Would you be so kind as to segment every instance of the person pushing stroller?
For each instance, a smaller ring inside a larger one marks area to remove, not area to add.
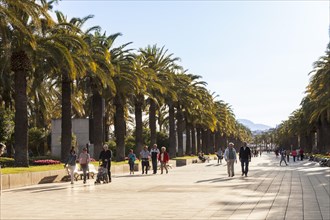
[[[112,151],[107,148],[109,148],[107,144],[104,144],[103,149],[100,153],[99,158],[100,163],[103,164],[103,168],[104,166],[107,170],[107,173],[109,178],[109,182],[111,182],[111,165]]]
[[[108,173],[107,164],[109,164],[105,161],[104,163],[100,162],[99,165],[98,171],[97,178],[95,182],[95,184],[102,183],[100,182],[107,183],[109,182],[108,177]]]

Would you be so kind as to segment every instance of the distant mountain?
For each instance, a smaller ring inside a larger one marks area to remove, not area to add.
[[[256,124],[249,120],[245,119],[238,119],[238,122],[249,128],[252,131],[264,131],[269,129],[273,127],[267,125],[261,124]]]

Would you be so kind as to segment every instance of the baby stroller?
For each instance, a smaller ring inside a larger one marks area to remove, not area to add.
[[[99,165],[97,177],[95,183],[96,184],[100,184],[101,182],[103,183],[107,183],[109,182],[108,177],[107,162],[103,163],[100,163]]]

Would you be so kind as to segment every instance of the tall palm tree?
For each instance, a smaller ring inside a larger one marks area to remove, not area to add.
[[[178,57],[173,58],[173,54],[168,54],[168,50],[163,47],[159,49],[156,44],[152,46],[148,45],[147,47],[143,49],[141,48],[139,51],[141,55],[143,62],[147,65],[148,71],[152,71],[156,75],[160,85],[161,84],[165,86],[161,87],[160,86],[154,87],[148,87],[148,92],[150,95],[148,99],[149,107],[149,124],[151,136],[150,140],[152,145],[157,142],[156,129],[156,111],[160,106],[159,104],[157,107],[157,101],[160,102],[162,101],[166,89],[166,82],[169,82],[168,74],[170,70],[179,69],[175,62],[179,61]]]
[[[63,65],[58,69],[61,74],[61,79],[60,79],[62,91],[62,107],[61,140],[61,157],[63,161],[66,157],[70,150],[72,142],[72,98],[71,100],[72,89],[71,89],[74,84],[76,79],[85,75],[88,64],[87,63],[91,60],[88,52],[88,48],[86,44],[83,39],[83,33],[81,29],[85,22],[93,16],[88,16],[81,19],[79,18],[73,18],[68,21],[66,17],[62,13],[57,11],[56,13],[58,24],[58,28],[54,30],[54,33],[59,34],[64,36],[61,43],[71,52],[70,55],[71,57],[70,62],[65,62],[63,57],[63,62],[68,65]],[[66,40],[67,36],[71,37],[70,41]]]
[[[113,79],[114,73],[114,69],[111,63],[111,56],[110,51],[116,38],[122,34],[116,33],[108,36],[107,37],[105,33],[101,34],[97,26],[93,28],[88,30],[85,34],[84,41],[87,43],[89,52],[92,60],[91,65],[88,65],[87,74],[84,80],[85,84],[82,85],[87,85],[87,93],[91,95],[91,101],[87,98],[87,103],[92,103],[90,107],[91,111],[90,115],[92,119],[93,125],[91,126],[93,129],[92,135],[93,137],[92,142],[94,145],[94,156],[98,156],[102,150],[102,147],[105,140],[105,129],[104,125],[105,115],[105,95],[106,91],[112,93],[114,93],[116,89]]]
[[[125,146],[126,126],[127,104],[127,100],[131,95],[140,85],[140,80],[133,68],[133,65],[135,56],[131,53],[131,49],[125,49],[131,43],[127,43],[119,47],[111,50],[111,62],[114,67],[115,74],[113,79],[116,86],[116,92],[113,97],[113,103],[115,106],[114,125],[115,129],[116,151],[117,152],[116,159],[117,161],[121,161],[125,159]]]
[[[321,152],[327,152],[330,148],[330,101],[329,103],[330,97],[330,43],[329,43],[326,51],[326,55],[321,57],[318,61],[314,63],[314,69],[312,72],[313,74],[309,85],[307,89],[307,92],[316,105],[311,115],[311,120],[317,121],[318,147]]]
[[[36,33],[41,30],[42,22],[48,23],[52,22],[52,20],[48,13],[48,5],[43,1],[38,5],[35,1],[11,0],[2,0],[0,6],[0,12],[2,16],[0,27],[1,37],[5,45],[10,45],[11,57],[10,55],[11,68],[14,73],[15,91],[15,145],[15,162],[17,166],[28,166],[28,149],[27,145],[28,141],[27,132],[28,128],[27,109],[27,94],[26,90],[28,73],[32,70],[31,55],[37,46],[37,37]]]

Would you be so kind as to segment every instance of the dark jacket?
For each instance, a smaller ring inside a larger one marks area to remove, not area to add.
[[[100,152],[99,159],[99,160],[103,161],[101,162],[104,163],[106,161],[110,162],[111,161],[112,153],[110,150],[103,150]]]
[[[76,154],[72,154],[70,153],[66,161],[65,165],[67,165],[67,164],[71,166],[75,166],[76,165],[77,155]]]
[[[247,160],[246,159],[250,160],[251,158],[251,152],[249,147],[246,147],[244,151],[244,147],[241,147],[240,150],[239,155],[239,159],[243,159]]]

